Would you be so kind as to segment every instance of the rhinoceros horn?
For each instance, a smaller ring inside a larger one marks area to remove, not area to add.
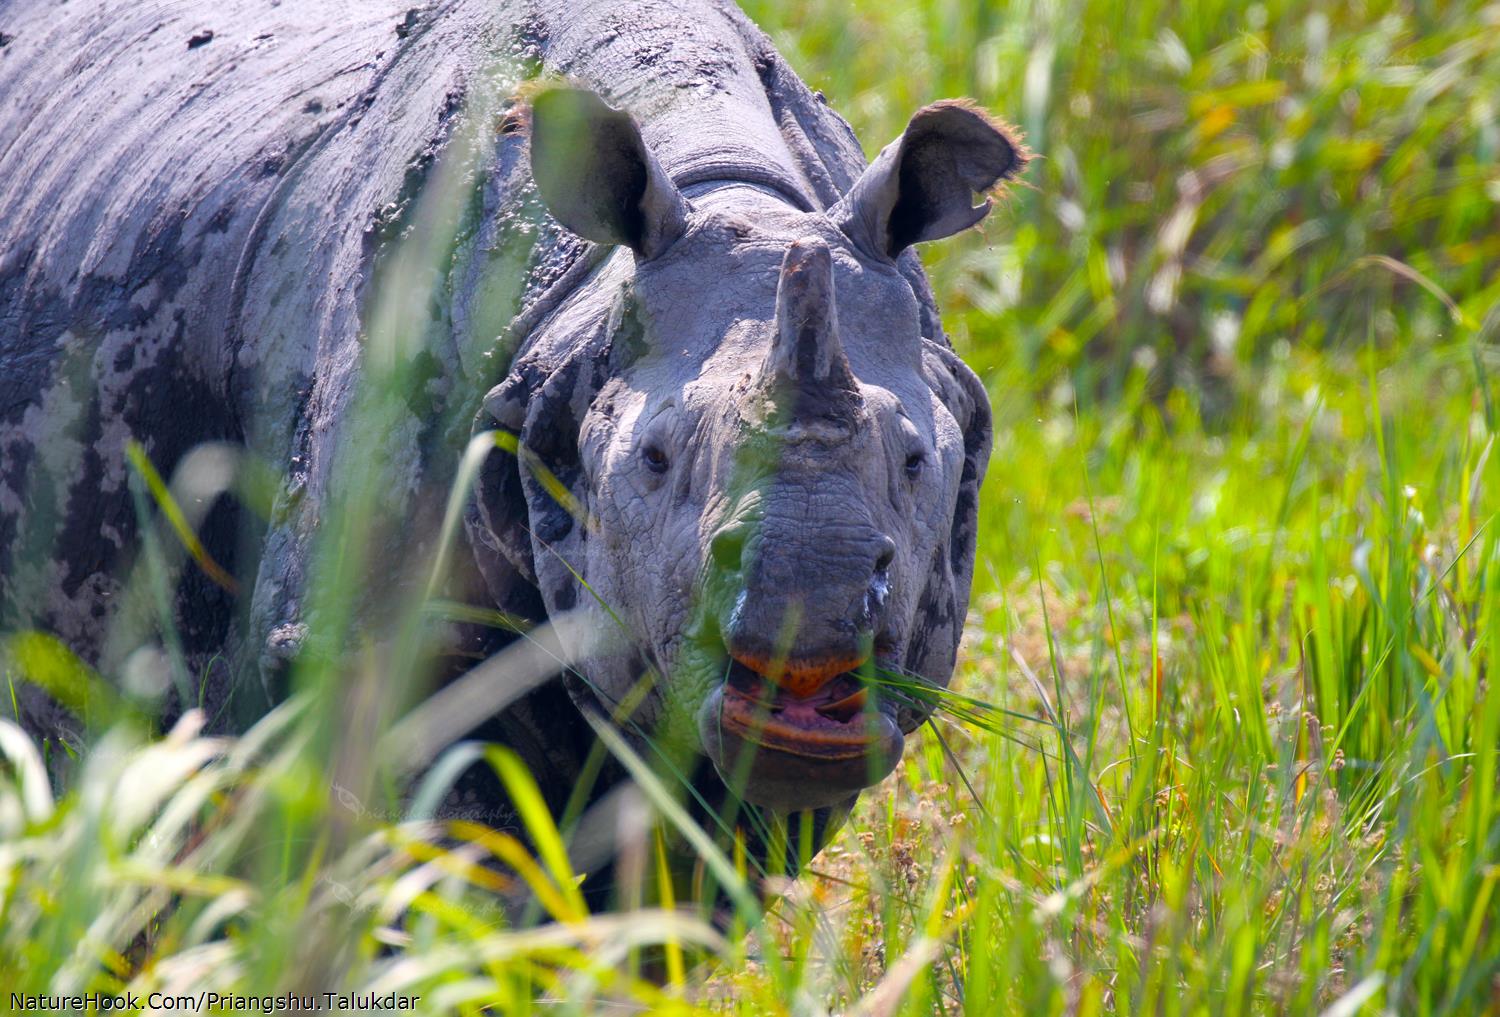
[[[829,417],[838,407],[848,407],[859,400],[859,388],[840,340],[834,292],[833,263],[829,247],[823,240],[809,237],[792,243],[784,257],[778,282],[776,312],[776,331],[762,370],[762,387],[773,393],[795,393],[791,409],[794,417]]]

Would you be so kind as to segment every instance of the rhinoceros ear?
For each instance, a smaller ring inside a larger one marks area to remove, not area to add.
[[[869,254],[893,258],[911,244],[950,236],[980,222],[993,204],[987,196],[977,207],[971,203],[974,192],[986,192],[1021,172],[1029,155],[1010,130],[968,100],[945,100],[919,109],[900,138],[886,147],[828,214],[847,236]]]
[[[626,244],[643,260],[656,257],[681,235],[686,225],[687,203],[648,148],[631,116],[613,108],[591,91],[569,87],[551,87],[537,94],[532,101],[531,159],[533,175],[542,198],[552,215],[567,229],[586,239],[605,244]]]

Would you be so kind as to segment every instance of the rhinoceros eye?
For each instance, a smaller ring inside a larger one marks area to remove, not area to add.
[[[656,474],[664,474],[669,467],[669,461],[665,452],[658,446],[654,444],[649,444],[642,450],[642,458],[648,470]]]
[[[913,452],[908,455],[905,461],[904,467],[906,474],[910,479],[914,479],[920,474],[925,462],[925,453],[919,450]]]

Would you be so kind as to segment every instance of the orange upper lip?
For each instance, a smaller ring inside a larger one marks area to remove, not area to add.
[[[811,696],[838,675],[855,670],[868,658],[864,655],[833,655],[811,658],[791,658],[784,661],[778,661],[764,655],[731,651],[731,656],[742,665],[793,695],[804,698]]]

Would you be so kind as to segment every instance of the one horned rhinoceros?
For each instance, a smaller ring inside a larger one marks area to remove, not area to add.
[[[868,168],[849,127],[790,71],[763,34],[727,3],[272,1],[220,6],[19,0],[0,9],[0,628],[51,631],[105,673],[117,673],[135,647],[106,638],[139,537],[125,448],[132,437],[165,477],[204,442],[245,449],[285,479],[264,515],[226,496],[198,521],[205,554],[240,582],[187,567],[176,587],[177,638],[209,698],[273,699],[276,670],[303,645],[311,548],[329,498],[363,466],[340,458],[384,290],[404,283],[394,248],[423,230],[422,210],[458,137],[480,138],[457,177],[465,188],[423,312],[403,319],[414,382],[384,435],[384,456],[404,481],[385,494],[409,523],[394,546],[427,548],[471,432],[504,430],[519,441],[487,457],[466,515],[467,540],[494,606],[537,622],[581,609],[629,632],[630,647],[589,654],[565,683],[576,707],[618,711],[629,699],[633,726],[708,757],[698,782],[733,781],[745,800],[773,810],[838,810],[893,768],[922,707],[869,693],[871,667],[940,686],[950,680],[971,584],[978,494],[991,440],[985,390],[947,344],[913,245],[973,227],[1026,156],[1004,127],[965,101],[927,105]],[[532,744],[545,786],[566,798],[587,729],[557,683],[480,729]],[[21,703],[33,728],[67,732],[77,719],[34,690]]]

